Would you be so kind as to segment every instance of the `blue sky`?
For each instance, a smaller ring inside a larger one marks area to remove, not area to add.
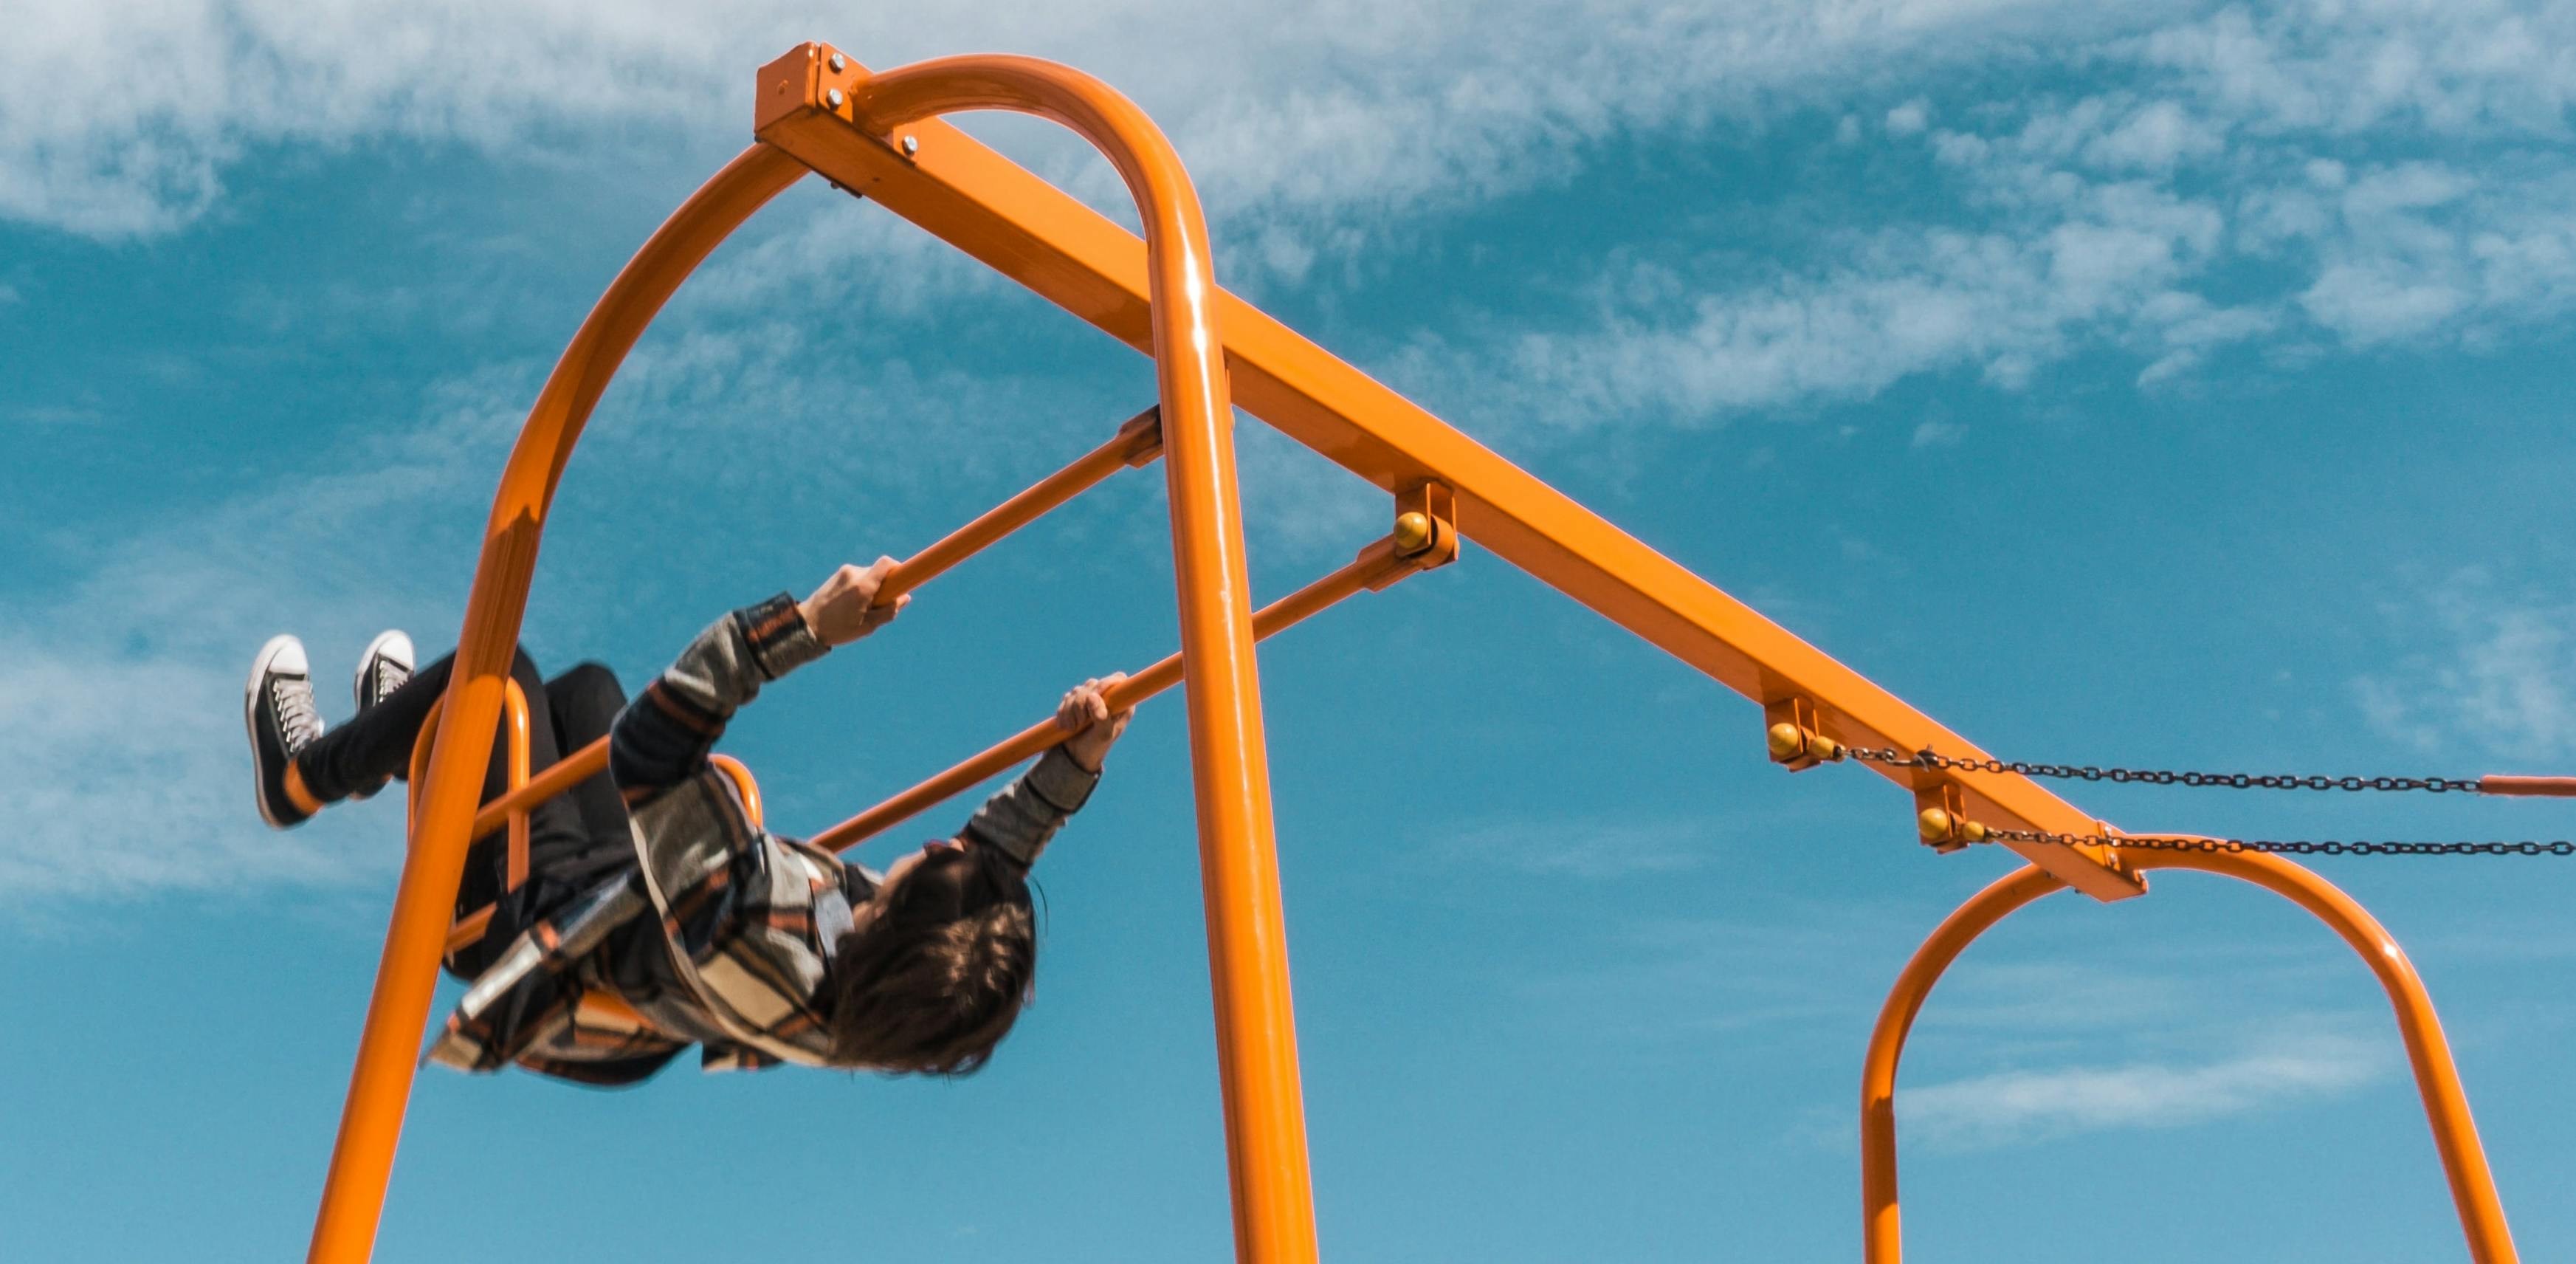
[[[252,815],[235,707],[249,654],[275,630],[306,637],[336,716],[347,662],[380,626],[451,643],[494,478],[545,369],[620,262],[746,136],[751,70],[802,38],[829,38],[875,65],[986,48],[1060,57],[1128,89],[1166,124],[1209,198],[1222,280],[1993,751],[2020,759],[2338,773],[2564,771],[2576,758],[2570,306],[2576,306],[2576,5],[2376,1],[2277,5],[1555,0],[1311,5],[1258,16],[1168,0],[963,6],[918,17],[834,4],[198,2],[125,13],[40,2],[0,55],[0,768],[0,1258],[278,1260],[302,1249],[401,847],[390,800],[275,835]],[[1321,1230],[1335,1260],[1847,1260],[1857,1251],[1855,1083],[1870,1018],[1913,944],[2008,857],[1921,850],[1901,795],[1855,769],[1780,774],[1751,706],[1472,547],[1464,563],[1359,600],[1266,646],[1263,663]],[[891,1259],[1206,1260],[1229,1241],[1183,734],[1169,702],[1147,709],[1095,804],[1049,858],[1041,998],[989,1071],[963,1083],[676,1072],[631,1094],[429,1073],[415,1098],[379,1259],[701,1258],[730,1244],[710,1199],[759,1201]],[[2347,949],[2270,896],[2179,874],[2118,907],[2055,896],[1988,937],[1933,998],[1904,1068],[1905,1211],[1919,1261],[2456,1259],[2460,1240],[2383,1000]],[[639,681],[720,610],[928,540],[1096,442],[1150,397],[1146,363],[906,226],[808,182],[724,248],[637,348],[568,470],[525,629],[541,662],[599,658]],[[733,737],[784,829],[821,827],[1027,723],[1072,679],[1159,658],[1173,639],[1159,475],[1125,477],[925,592],[903,624],[763,698]],[[2576,1256],[2576,1000],[2575,869],[2543,860],[2321,862],[2405,942],[2440,1002],[2526,1258]],[[2278,837],[2565,838],[2563,806],[2085,788],[2071,799],[2124,826]],[[1244,475],[1258,589],[1301,584],[1383,530],[1383,498],[1248,422]],[[976,132],[1107,207],[1109,174],[1040,126],[978,119]]]

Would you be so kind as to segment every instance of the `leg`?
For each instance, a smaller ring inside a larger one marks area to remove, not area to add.
[[[612,671],[602,664],[584,661],[545,684],[545,697],[556,739],[566,755],[605,737],[628,699]],[[552,870],[576,881],[631,858],[632,848],[627,815],[610,775],[603,771],[577,784],[558,801],[570,800],[578,815],[585,843],[578,853],[553,859]]]
[[[431,709],[447,688],[454,657],[449,654],[420,669],[409,681],[352,721],[331,729],[296,755],[295,762],[307,791],[327,803],[388,778],[405,778],[418,734]],[[531,710],[529,763],[532,774],[560,759],[540,674],[523,649],[516,654],[512,673],[527,699]],[[485,780],[483,796],[487,801],[507,789],[507,750],[497,741]]]
[[[294,762],[308,792],[325,802],[347,797],[353,790],[407,774],[410,754],[432,706],[445,691],[452,667],[452,654],[420,669],[409,681],[352,721],[329,731],[296,754]],[[563,754],[546,689],[535,664],[523,650],[518,652],[511,671],[529,703],[529,766],[532,774],[557,762]],[[538,858],[584,850],[588,839],[581,809],[560,796],[530,811],[530,847],[533,869]],[[478,907],[501,894],[505,883],[500,866],[499,834],[475,842],[460,889],[460,909]],[[481,792],[487,802],[505,792],[509,783],[507,742],[496,740]]]
[[[331,730],[296,754],[294,763],[306,789],[316,798],[328,803],[389,777],[405,777],[416,738],[433,705],[444,694],[452,668],[453,655],[447,655],[417,671],[407,682],[356,718]],[[520,662],[528,668],[521,680],[523,690],[535,679],[533,667],[522,652]],[[506,751],[496,750],[492,767],[505,770]],[[487,777],[487,797],[493,782]]]

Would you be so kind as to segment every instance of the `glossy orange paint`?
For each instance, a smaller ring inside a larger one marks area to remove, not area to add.
[[[764,825],[764,815],[760,791],[755,778],[746,765],[732,756],[718,753],[709,756],[709,763],[725,774],[734,787],[743,804],[748,820],[756,827]]]
[[[1316,1251],[1253,644],[1275,614],[1323,585],[1252,613],[1233,470],[1230,404],[1239,404],[1349,470],[1400,496],[1437,489],[1439,548],[1463,534],[1748,698],[1774,716],[1793,713],[1807,745],[1876,745],[1978,759],[1981,749],[1215,284],[1203,218],[1176,156],[1139,109],[1094,79],[1033,58],[953,58],[876,74],[812,43],[763,68],[757,80],[756,143],[677,210],[612,283],[548,379],[501,479],[461,634],[454,683],[414,781],[420,803],[310,1253],[311,1260],[362,1261],[370,1252],[466,843],[606,766],[605,743],[592,744],[489,806],[475,803],[551,498],[592,406],[644,325],[718,241],[808,168],[895,211],[1156,360],[1161,449],[1127,433],[904,563],[888,592],[906,592],[1123,466],[1167,456],[1183,651],[1139,676],[1159,689],[1186,679],[1239,1260],[1304,1261]],[[1094,142],[1128,182],[1146,229],[1142,240],[932,116],[966,109],[1005,109],[1054,119]],[[2485,1227],[2474,1196],[2494,1197],[2438,1026],[2408,968],[2383,969],[2479,1259],[2511,1259],[2500,1210]],[[2358,946],[2379,931],[2364,913],[2303,889],[2273,859],[2012,844],[2047,880],[2107,901],[2143,892],[2143,870],[2186,863],[2273,886],[2337,926]],[[2066,834],[2110,829],[2018,774],[1874,767],[1953,819]],[[902,819],[879,816],[1011,751],[1036,754],[1032,729],[833,832]],[[2576,781],[2490,777],[2487,793],[2576,794]],[[1895,1228],[1893,1149],[1883,1172],[1887,1229]],[[1363,586],[1380,587],[1400,574],[1381,566]]]
[[[508,768],[505,792],[485,814],[479,814],[471,838],[480,838],[506,826],[508,830],[507,885],[514,890],[526,878],[529,837],[529,811],[556,792],[529,784],[529,709],[520,685],[513,679],[505,683],[503,711]],[[413,747],[406,789],[406,822],[417,822],[420,796],[439,719],[445,702],[443,697],[432,702]],[[495,911],[489,904],[453,921],[443,939],[442,956],[449,956],[480,939]]]
[[[577,333],[542,390],[505,469],[488,524],[448,687],[424,775],[415,783],[420,805],[394,903],[307,1260],[330,1264],[359,1264],[370,1256],[432,999],[465,853],[478,812],[483,771],[500,713],[543,525],[570,450],[618,363],[682,279],[738,224],[806,171],[797,161],[757,144],[736,158],[676,210],[621,272]]]
[[[1085,138],[1113,164],[1134,200],[1144,228],[1145,277],[1168,485],[1190,739],[1238,1261],[1301,1264],[1317,1257],[1300,1081],[1233,445],[1232,412],[1208,237],[1197,195],[1167,138],[1134,103],[1091,76],[1034,57],[948,57],[866,76],[848,89],[831,88],[786,119],[831,118],[854,134],[884,136],[958,110],[1003,110],[1049,118]],[[800,51],[811,74],[828,72],[830,50],[813,44]]]
[[[1054,474],[1009,499],[903,561],[880,587],[877,599],[881,604],[911,591],[1122,470],[1146,464],[1162,453],[1157,409],[1148,409],[1123,423],[1116,436]]]
[[[1460,533],[1759,704],[1800,696],[1812,702],[1820,733],[1842,743],[1983,758],[1981,749],[1238,297],[1221,291],[1209,297],[1238,404],[1300,442],[1391,493],[1435,481],[1453,490]],[[853,61],[832,72],[826,46],[812,58],[795,53],[761,72],[760,135],[848,191],[886,207],[1141,352],[1154,349],[1154,280],[1138,237],[957,129],[935,120],[891,122],[863,103],[870,72]],[[1873,768],[1912,791],[1956,784],[1969,814],[1991,824],[2078,834],[2099,833],[2099,822],[2017,773]],[[2103,848],[2007,845],[2096,899],[2127,898],[2145,886]],[[844,92],[844,105],[829,109],[792,103],[791,93]]]
[[[1041,753],[1071,736],[1048,718],[964,761],[814,836],[811,842],[838,851],[847,850]],[[1415,559],[1399,555],[1391,538],[1369,546],[1352,562],[1256,612],[1252,620],[1255,639],[1265,639],[1342,600],[1363,591],[1376,591],[1423,568]],[[1131,708],[1181,682],[1184,657],[1177,652],[1134,674],[1110,691],[1107,698],[1115,709]]]
[[[2158,850],[2130,857],[2140,869],[2179,868],[2224,875],[2262,887],[2288,899],[2330,927],[2359,954],[2388,994],[2473,1261],[2483,1264],[2514,1264],[2517,1253],[2455,1064],[2428,993],[2401,947],[2367,911],[2311,870],[2269,854]],[[1902,970],[1877,1019],[1865,1057],[1861,1099],[1861,1135],[1865,1260],[1870,1264],[1899,1264],[1902,1258],[1894,1106],[1895,1080],[1905,1039],[1931,988],[1967,945],[2010,913],[2063,887],[2054,875],[2029,866],[2007,875],[1968,900],[1936,929]]]
[[[809,44],[762,71],[759,117],[774,117],[771,72],[799,65],[806,100],[782,106],[792,118],[831,108],[881,131],[957,109],[1005,109],[1052,118],[1093,142],[1125,176],[1147,228],[1152,337],[1172,516],[1188,699],[1239,1259],[1295,1263],[1316,1256],[1303,1120],[1232,445],[1231,416],[1204,219],[1178,158],[1140,109],[1096,80],[1053,64],[1025,58],[952,58],[870,76],[861,91],[814,86],[826,53]],[[617,277],[550,376],[504,472],[469,600],[454,673],[424,779],[426,783],[308,1259],[357,1262],[369,1256],[435,981],[436,964],[478,796],[470,768],[486,757],[550,499],[575,441],[614,369],[668,295],[724,236],[804,172],[777,149],[755,144],[690,198]]]

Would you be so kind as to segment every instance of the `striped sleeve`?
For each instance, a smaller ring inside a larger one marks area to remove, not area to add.
[[[631,808],[698,774],[734,713],[756,696],[761,686],[824,654],[827,647],[810,631],[791,595],[785,593],[735,612],[712,624],[618,716],[611,733],[610,774]]]
[[[996,847],[1013,857],[1024,868],[1032,866],[1049,841],[1087,800],[1100,776],[1083,768],[1059,746],[1050,748],[1030,769],[983,803],[966,825],[961,835],[981,845]]]

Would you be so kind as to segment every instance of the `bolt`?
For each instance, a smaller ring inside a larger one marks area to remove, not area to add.
[[[838,73],[846,71],[848,63],[846,57],[836,51],[828,60],[829,67],[833,72]]]
[[[823,97],[828,107],[837,110],[844,104],[846,98],[841,90],[835,88],[827,91]]]
[[[907,134],[901,138],[900,145],[902,153],[908,158],[916,156],[920,147],[918,139],[915,135]]]
[[[1928,808],[1919,813],[1918,826],[1921,837],[1926,843],[1971,843],[1984,841],[1987,836],[1987,829],[1979,823],[1953,818],[1946,810],[1939,808]]]
[[[1800,754],[1804,744],[1803,735],[1796,725],[1784,722],[1769,727],[1767,734],[1767,744],[1772,757],[1777,760],[1786,760]]]
[[[1425,514],[1418,512],[1408,512],[1398,516],[1394,523],[1393,538],[1399,553],[1412,553],[1428,547],[1433,541],[1435,532],[1433,524]]]

